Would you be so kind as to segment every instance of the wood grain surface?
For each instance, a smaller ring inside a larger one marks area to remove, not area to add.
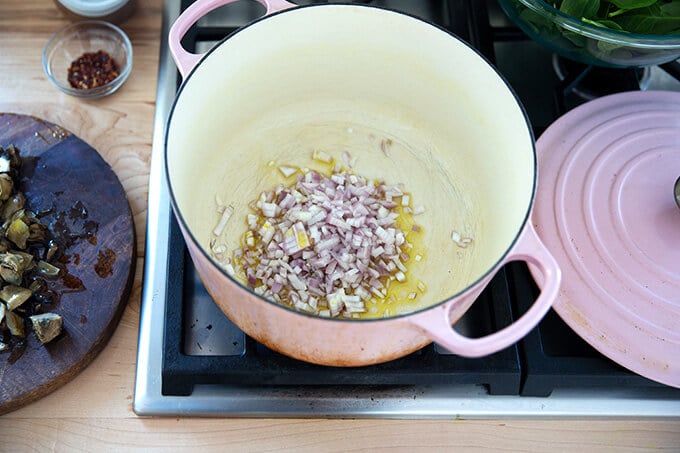
[[[135,235],[130,208],[124,191],[112,169],[92,147],[62,127],[32,116],[0,112],[0,147],[16,146],[23,160],[19,188],[25,195],[27,208],[36,213],[47,213],[41,217],[41,223],[48,226],[59,246],[59,259],[57,263],[62,269],[58,278],[46,280],[49,288],[58,296],[47,310],[62,315],[64,331],[56,338],[43,346],[32,333],[27,334],[24,341],[13,345],[10,352],[0,354],[0,414],[14,410],[48,394],[72,379],[103,349],[112,334],[128,300],[134,274],[135,256]]]
[[[680,420],[640,420],[635,418],[615,420],[317,420],[138,418],[132,410],[145,235],[148,173],[152,139],[160,38],[162,0],[137,0],[137,13],[120,26],[129,34],[134,50],[134,67],[130,78],[118,92],[109,97],[95,101],[76,100],[58,92],[43,74],[40,61],[42,49],[52,33],[68,23],[50,0],[0,1],[0,111],[30,114],[63,126],[95,148],[113,168],[125,190],[132,209],[137,235],[137,263],[133,288],[122,317],[109,342],[92,363],[70,382],[41,399],[0,417],[0,436],[12,442],[0,444],[0,451],[229,451],[307,451],[311,452],[386,451],[584,451],[680,451]]]

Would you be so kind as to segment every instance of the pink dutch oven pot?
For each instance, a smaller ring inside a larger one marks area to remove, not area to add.
[[[234,0],[199,0],[183,13],[170,30],[171,52],[184,79],[168,119],[165,148],[166,167],[173,208],[200,278],[218,306],[244,332],[270,348],[300,360],[332,366],[358,366],[383,362],[407,355],[433,341],[456,354],[468,357],[486,356],[514,344],[536,326],[554,302],[560,283],[560,268],[542,244],[529,220],[537,181],[537,168],[533,137],[524,112],[515,95],[491,65],[460,39],[429,23],[404,14],[369,6],[325,4],[299,7],[281,0],[259,0],[267,14],[228,37],[202,56],[184,50],[179,42],[193,23],[212,10]],[[389,183],[400,183],[426,211],[416,219],[424,230],[424,259],[408,261],[408,278],[425,281],[428,289],[403,310],[379,319],[329,319],[302,313],[260,297],[218,265],[210,255],[211,232],[219,218],[215,203],[216,196],[235,209],[222,237],[231,251],[239,246],[250,201],[282,181],[277,164],[312,168],[311,150],[322,149],[340,162],[344,152],[355,158],[354,171],[368,178],[383,178]],[[542,275],[542,291],[530,309],[511,325],[482,338],[467,338],[452,328],[503,265],[516,260],[527,262]],[[465,249],[451,239],[452,231],[474,240]],[[380,151],[380,138],[392,139],[389,155]]]

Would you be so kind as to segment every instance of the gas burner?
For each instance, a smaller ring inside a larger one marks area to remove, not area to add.
[[[554,54],[552,58],[553,69],[561,82],[564,97],[575,95],[584,100],[591,100],[603,96],[628,91],[647,90],[650,80],[650,71],[648,67],[641,68],[637,67],[625,68],[611,68],[588,65],[567,59]]]

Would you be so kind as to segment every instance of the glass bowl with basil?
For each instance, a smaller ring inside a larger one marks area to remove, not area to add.
[[[561,56],[587,64],[610,67],[637,67],[661,64],[680,58],[680,0],[499,0],[500,5],[511,20],[531,38]]]

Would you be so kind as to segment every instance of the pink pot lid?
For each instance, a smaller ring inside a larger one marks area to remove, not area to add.
[[[561,266],[563,277],[560,293],[553,307],[567,324],[599,352],[621,365],[647,378],[675,387],[680,387],[680,209],[675,205],[673,186],[680,173],[680,92],[627,92],[604,97],[584,104],[569,112],[553,123],[537,141],[539,176],[533,218],[538,234]],[[541,277],[532,269],[538,282]]]

